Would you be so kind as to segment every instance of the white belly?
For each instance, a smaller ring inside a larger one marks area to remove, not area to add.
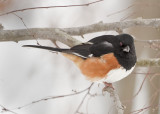
[[[133,70],[135,66],[131,68],[131,69],[126,71],[125,69],[121,67],[117,69],[112,70],[107,74],[106,78],[103,79],[98,81],[99,83],[99,81],[102,82],[112,83],[120,80],[128,76]]]

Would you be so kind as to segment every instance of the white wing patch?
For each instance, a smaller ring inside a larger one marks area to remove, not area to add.
[[[84,58],[88,58],[84,56],[74,52],[75,53],[71,53],[73,54],[80,57]]]
[[[106,41],[104,42],[102,42],[102,44],[107,46],[108,47],[112,47],[114,46],[110,43]]]
[[[106,78],[103,79],[98,81],[98,82],[102,82],[113,83],[122,79],[128,76],[133,70],[135,66],[134,65],[131,69],[126,71],[123,67],[121,67],[117,69],[112,70],[107,74]]]

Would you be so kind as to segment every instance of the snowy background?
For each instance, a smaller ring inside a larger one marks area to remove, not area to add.
[[[33,104],[19,110],[13,110],[15,108],[49,96],[65,95],[66,94],[73,93],[73,90],[79,91],[84,89],[88,87],[92,82],[87,81],[84,76],[80,73],[79,69],[70,61],[61,55],[42,50],[21,47],[22,45],[31,44],[37,44],[36,40],[31,40],[29,41],[22,41],[17,43],[13,42],[1,42],[0,45],[0,104],[18,113],[19,114],[72,114],[75,112],[85,93],[73,96],[51,100],[46,101]],[[21,16],[23,20],[28,28],[41,28],[48,27],[59,28],[76,27],[80,26],[93,24],[101,21],[106,22],[111,22],[120,21],[125,18],[136,8],[131,9],[127,9],[120,13],[116,14],[112,16],[106,16],[110,14],[124,9],[135,3],[135,0],[104,0],[104,1],[85,7],[56,8],[50,9],[42,9],[32,10],[21,12],[16,13],[3,16],[0,17],[0,23],[2,23],[5,29],[26,29],[22,21],[15,15]],[[0,4],[6,2],[5,7],[0,6],[0,13],[4,13],[8,11],[25,8],[32,7],[62,5],[81,4],[95,1],[93,0],[26,0],[7,0],[4,1],[0,0]],[[106,113],[115,114],[116,112],[114,105],[113,107],[113,102],[108,93],[104,96],[100,96],[88,98],[85,101],[80,111],[84,113],[93,114],[108,114]],[[124,101],[131,98],[133,95],[139,88],[143,80],[144,76],[137,76],[137,79],[135,74],[131,74],[133,75],[121,81],[114,84],[116,89],[120,95],[120,98]],[[126,113],[128,113],[134,110],[142,108],[147,103],[147,99],[150,94],[147,89],[149,85],[146,82],[143,87],[143,89],[136,99],[128,105]],[[108,32],[103,32],[85,35],[83,40],[81,37],[74,36],[82,41],[86,41],[90,39],[99,35],[108,34],[118,34],[113,31],[106,31]],[[140,45],[137,45],[137,54],[142,57],[150,56]],[[101,94],[103,85],[98,86],[98,84],[95,84],[91,92]],[[139,37],[144,36],[139,33],[143,32],[135,29],[131,30],[124,30],[127,32]],[[52,42],[48,40],[37,40],[41,45],[54,46]],[[147,68],[137,68],[137,70],[142,72],[147,70]],[[153,39],[149,35],[143,38]],[[156,53],[157,52],[152,52],[151,56]],[[3,112],[6,114],[11,114],[8,112]],[[142,15],[137,15],[138,18]],[[138,8],[141,6],[137,6]],[[60,44],[62,47],[64,46]]]

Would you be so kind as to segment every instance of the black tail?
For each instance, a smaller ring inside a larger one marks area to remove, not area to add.
[[[31,45],[24,45],[21,47],[30,47],[43,49],[48,50],[60,52],[65,52],[65,53],[69,52],[69,49],[64,49],[56,48],[45,46]]]

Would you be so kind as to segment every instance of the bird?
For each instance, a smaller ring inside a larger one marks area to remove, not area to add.
[[[73,61],[80,70],[82,74],[86,77],[86,79],[91,81],[92,82],[96,82],[110,84],[119,81],[124,78],[128,76],[133,70],[136,64],[137,59],[136,54],[134,42],[134,38],[131,35],[127,34],[121,34],[117,35],[104,35],[98,36],[86,42],[76,45],[70,48],[58,48],[45,46],[37,45],[23,45],[23,47],[27,47],[38,48],[48,50],[55,52],[60,52],[64,56],[72,61]]]

